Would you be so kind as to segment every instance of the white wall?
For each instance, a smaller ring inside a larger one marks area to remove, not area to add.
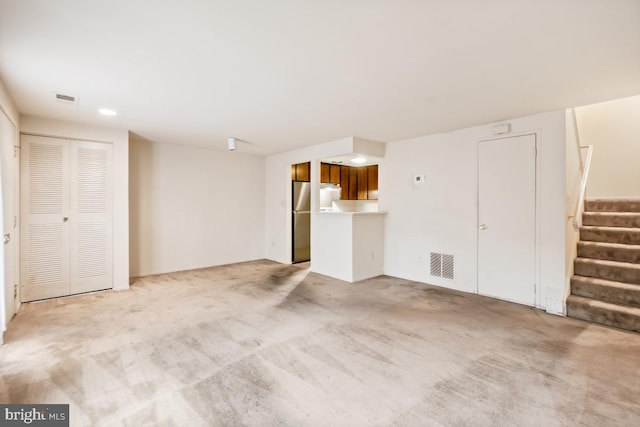
[[[640,158],[640,96],[636,96],[617,100],[576,108],[579,128],[579,134],[582,145],[594,145],[594,150],[587,190],[588,197],[601,197],[605,198],[626,197],[640,198],[640,168],[637,163]]]
[[[380,210],[388,212],[385,223],[384,270],[385,274],[471,292],[477,292],[477,144],[480,139],[491,138],[491,124],[446,133],[388,143],[384,163],[380,168]],[[562,312],[565,288],[565,111],[559,111],[510,120],[513,134],[538,132],[537,223],[537,269],[538,307],[546,307],[553,312]],[[454,254],[456,258],[456,280],[452,281],[430,277],[428,255],[430,251]],[[426,183],[414,187],[412,179],[415,174],[425,174]]]
[[[2,81],[0,79],[0,146],[1,158],[0,167],[3,191],[0,197],[0,224],[4,223],[3,210],[18,212],[18,204],[15,195],[15,179],[16,173],[12,147],[18,144],[19,114],[12,101]],[[18,249],[19,235],[17,226],[12,230],[7,230],[3,229],[3,233],[10,232],[12,236],[12,240],[9,245],[0,245],[0,296],[0,344],[3,340],[2,333],[15,313],[16,307],[14,296],[14,285],[18,280]],[[5,250],[9,251],[9,265],[5,266]],[[11,217],[7,220],[11,223]]]
[[[264,159],[237,151],[231,152],[156,143],[139,139],[132,139],[130,145],[131,277],[220,265],[264,258]]]
[[[27,116],[21,116],[20,132],[40,135],[103,142],[109,142],[113,144],[114,179],[113,183],[114,197],[113,211],[114,289],[127,289],[129,285],[129,199],[128,176],[129,138],[128,131],[111,128],[79,124],[50,119]]]

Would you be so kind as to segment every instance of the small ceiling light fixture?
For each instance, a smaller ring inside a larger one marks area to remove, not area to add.
[[[115,110],[106,108],[102,108],[97,111],[100,113],[100,114],[108,116],[116,116],[117,114],[117,112]]]
[[[228,140],[228,150],[231,151],[235,151],[237,148],[237,142],[235,137],[228,137],[227,142]]]
[[[367,160],[365,157],[359,156],[351,159],[351,162],[355,164],[362,164],[366,162]]]

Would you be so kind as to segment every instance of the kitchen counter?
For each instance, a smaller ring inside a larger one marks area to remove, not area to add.
[[[383,255],[384,221],[386,212],[312,212],[312,226],[311,271],[350,282],[358,281],[378,276],[383,274]]]

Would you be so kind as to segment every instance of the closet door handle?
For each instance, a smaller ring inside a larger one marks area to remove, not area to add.
[[[63,217],[63,222],[68,222],[69,218],[67,217]]]

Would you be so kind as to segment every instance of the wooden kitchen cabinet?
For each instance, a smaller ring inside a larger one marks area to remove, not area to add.
[[[349,200],[349,166],[340,166],[340,172],[341,200]]]
[[[337,173],[330,169],[330,178],[329,182],[341,185],[341,200],[378,200],[378,165],[362,167],[358,167],[331,165],[336,167]],[[340,180],[338,179],[338,171]]]
[[[321,175],[320,180],[321,183],[330,183],[330,165],[326,163],[321,163],[320,167],[321,171]]]
[[[368,200],[368,174],[367,167],[359,167],[355,168],[357,175],[357,200]]]
[[[328,183],[332,184],[341,185],[341,171],[342,167],[339,165],[326,163],[321,163],[321,178],[320,183]]]
[[[378,165],[367,166],[367,196],[368,200],[378,200]]]
[[[358,172],[357,168],[353,167],[348,167],[349,185],[348,192],[348,196],[347,200],[358,200]]]
[[[339,165],[331,164],[330,167],[330,177],[329,181],[330,183],[340,185],[341,183],[341,166]]]
[[[308,163],[303,163],[292,165],[292,180],[297,181],[303,181],[310,182],[310,162],[306,162]]]

